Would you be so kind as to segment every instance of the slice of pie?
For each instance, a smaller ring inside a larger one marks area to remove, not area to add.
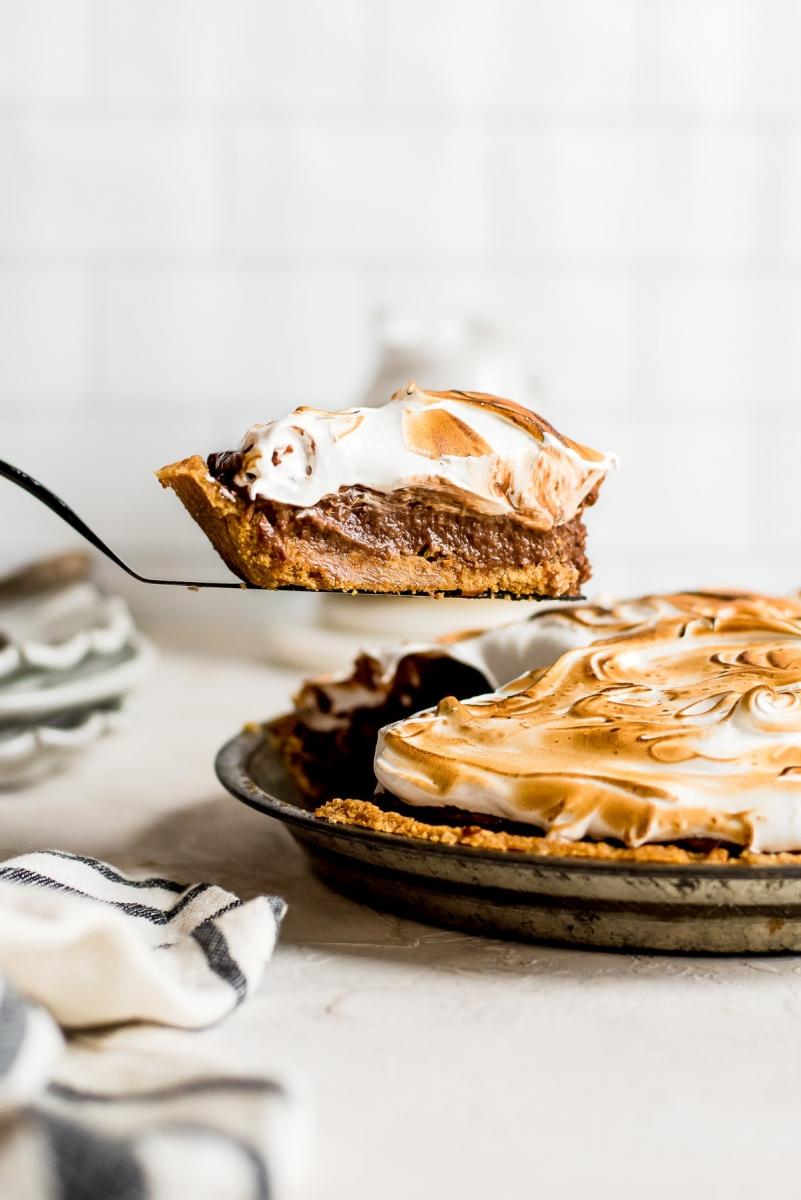
[[[379,729],[373,770],[378,787],[375,797],[343,790],[316,810],[326,820],[441,842],[554,855],[633,858],[656,861],[796,861],[801,849],[801,600],[743,594],[683,593],[645,598],[614,607],[588,606],[543,615],[508,628],[505,654],[497,655],[499,630],[440,648],[408,651],[471,665],[488,683],[487,691],[467,699],[445,694],[431,706]],[[365,706],[345,679],[326,683],[334,720],[329,733],[355,728],[346,715]],[[376,721],[390,713],[402,658],[389,664],[376,694]],[[304,730],[314,725],[309,684],[294,715],[295,765],[298,744],[312,751]],[[526,664],[534,669],[497,687],[500,676]],[[411,692],[409,710],[420,696]]]
[[[329,412],[302,407],[285,418],[251,428],[239,450],[189,458],[158,471],[161,484],[174,490],[230,568],[248,583],[259,587],[399,593],[568,597],[577,595],[591,572],[585,552],[584,510],[593,503],[614,459],[566,438],[536,414],[513,402],[477,392],[425,392],[412,383],[380,407]]]

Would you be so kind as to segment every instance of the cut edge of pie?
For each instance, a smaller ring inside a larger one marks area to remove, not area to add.
[[[163,487],[173,490],[229,568],[248,585],[267,589],[298,588],[305,590],[476,597],[492,595],[522,598],[576,598],[591,571],[585,553],[586,531],[581,514],[549,531],[535,531],[518,518],[465,516],[446,524],[434,550],[421,530],[435,522],[437,513],[416,496],[403,491],[386,495],[353,486],[306,508],[264,499],[254,502],[213,475],[202,458],[197,455],[161,468],[156,475]],[[375,530],[394,525],[402,530],[415,506],[427,516],[396,548]],[[502,525],[524,549],[522,556],[511,554],[509,563],[497,565],[498,534]],[[471,559],[464,540],[474,526],[487,531],[484,552],[477,542]],[[448,527],[455,529],[448,544]]]

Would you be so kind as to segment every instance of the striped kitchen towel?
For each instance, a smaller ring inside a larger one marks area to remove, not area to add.
[[[29,853],[0,864],[0,1196],[69,1200],[140,1200],[268,1197],[291,1169],[297,1132],[293,1106],[280,1083],[262,1078],[197,1073],[198,1048],[179,1041],[169,1051],[171,1077],[154,1088],[145,1060],[165,1059],[165,1041],[142,1045],[112,1072],[114,1085],[92,1086],[90,1053],[76,1076],[61,1030],[88,1030],[140,1021],[195,1030],[220,1021],[257,986],[273,950],[285,906],[276,896],[244,900],[205,882],[188,886],[161,877],[134,878],[94,859],[55,851]],[[93,1041],[101,1060],[112,1037],[103,1034]]]

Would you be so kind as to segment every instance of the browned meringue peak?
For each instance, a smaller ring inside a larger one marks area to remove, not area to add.
[[[669,599],[687,610],[658,620],[642,632],[615,635],[563,654],[552,666],[533,672],[495,693],[462,703],[446,697],[437,708],[387,727],[380,734],[375,769],[380,785],[409,804],[451,806],[535,825],[556,839],[615,838],[629,846],[703,836],[766,851],[801,850],[801,606],[797,600],[756,596],[681,594]]]
[[[415,489],[427,500],[462,512],[515,516],[536,530],[549,531],[572,520],[594,502],[604,478],[616,464],[615,456],[601,454],[563,436],[536,414],[511,401],[477,392],[428,392],[413,382],[394,393],[384,405],[331,412],[302,406],[282,419],[251,427],[241,445],[241,467],[234,480],[255,502],[259,498],[308,508],[348,487],[359,487],[383,495]]]
[[[588,462],[600,463],[606,460],[607,456],[560,433],[553,425],[538,414],[514,401],[488,393],[458,390],[437,391],[427,390],[424,396],[437,399],[462,401],[489,410],[516,425],[541,442],[549,435],[574,451]],[[413,382],[409,388],[417,386]]]

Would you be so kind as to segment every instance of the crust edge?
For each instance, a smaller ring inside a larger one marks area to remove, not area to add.
[[[178,498],[201,529],[230,570],[245,582],[250,582],[241,562],[241,554],[234,528],[242,517],[242,504],[215,481],[209,474],[204,461],[198,454],[165,466],[155,473],[163,488],[174,491]]]
[[[756,866],[801,866],[801,853],[788,852],[764,853],[747,850],[735,855],[722,846],[707,852],[695,852],[670,843],[646,845],[634,848],[624,847],[601,841],[585,841],[571,842],[484,828],[477,825],[436,825],[390,810],[382,809],[372,802],[352,799],[336,798],[316,808],[313,815],[333,824],[362,828],[403,838],[412,838],[442,845],[457,846],[550,858],[570,858],[582,860],[673,865]]]

